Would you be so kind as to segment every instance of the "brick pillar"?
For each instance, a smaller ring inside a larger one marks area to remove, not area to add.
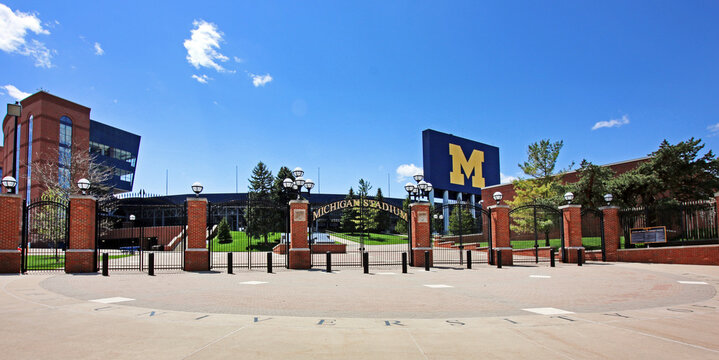
[[[18,194],[0,194],[0,273],[21,273],[21,252],[19,248],[21,242],[22,220],[22,197]]]
[[[562,258],[564,262],[577,263],[577,250],[582,250],[582,258],[584,255],[584,248],[582,244],[581,215],[581,205],[570,204],[558,207],[563,214],[563,226],[565,251],[561,256],[566,255],[566,259]]]
[[[412,266],[417,267],[425,267],[425,251],[429,251],[429,265],[433,267],[433,255],[430,234],[430,205],[427,203],[410,203],[411,221],[411,237],[412,255],[413,259]]]
[[[496,253],[498,250],[502,250],[502,265],[513,265],[512,249],[510,239],[509,216],[509,205],[494,205],[488,207],[491,215],[491,230],[493,258],[496,264]]]
[[[184,271],[209,271],[209,255],[206,243],[207,237],[207,199],[195,197],[187,199],[187,246],[185,250]]]
[[[289,202],[290,206],[290,223],[291,239],[289,253],[289,267],[292,269],[311,269],[311,256],[308,244],[308,214],[309,202],[306,200],[293,200]]]
[[[96,272],[95,244],[96,208],[96,197],[81,195],[79,196],[70,196],[69,217],[69,233],[68,246],[65,256],[65,273],[85,273]]]
[[[621,232],[618,213],[619,207],[615,206],[606,206],[598,208],[603,212],[603,220],[604,228],[603,226],[605,246],[605,256],[607,261],[617,261],[618,257],[617,252],[620,246],[620,234]]]
[[[719,192],[718,192],[714,194],[715,200],[715,208],[717,215],[717,221],[715,226],[717,227],[717,230],[719,230]],[[718,232],[719,234],[719,231]]]

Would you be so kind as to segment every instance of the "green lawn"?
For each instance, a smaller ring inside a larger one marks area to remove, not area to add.
[[[57,257],[54,255],[27,255],[27,270],[48,270],[64,268],[65,264],[65,259],[64,255],[58,255]],[[133,256],[129,254],[123,255],[110,255],[109,258],[114,259]]]
[[[232,243],[220,244],[218,239],[216,237],[211,240],[212,250],[214,252],[247,252],[250,242],[246,233],[239,231],[230,231],[233,239]],[[278,233],[270,233],[268,236],[268,244],[265,245],[264,238],[252,238],[251,243],[252,247],[251,251],[260,251],[262,252],[271,251],[276,244],[280,240],[283,233],[276,232]]]
[[[587,250],[601,250],[601,237],[583,237],[582,242],[583,247]],[[534,240],[512,240],[511,244],[514,249],[534,248]],[[561,240],[557,238],[558,239],[550,239],[550,247],[557,249],[561,247]],[[545,239],[539,239],[537,243],[539,247],[545,247],[546,245]],[[488,247],[488,242],[480,242],[478,247]],[[623,247],[623,236],[620,241]]]
[[[365,233],[363,236],[365,245],[379,245],[402,244],[407,244],[407,235],[388,234],[368,233],[370,234]],[[360,243],[360,234],[348,233],[332,233],[330,234],[347,240]]]

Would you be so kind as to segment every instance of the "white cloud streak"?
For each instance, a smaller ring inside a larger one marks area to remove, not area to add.
[[[218,62],[225,62],[230,58],[218,52],[223,35],[214,23],[210,23],[203,20],[196,20],[192,23],[195,28],[191,30],[191,35],[190,39],[186,39],[183,44],[187,51],[186,60],[197,69],[201,67],[205,67],[214,69],[219,72],[227,71]]]
[[[203,84],[207,84],[209,80],[211,80],[213,79],[204,74],[199,76],[194,74],[191,77],[199,82]]]
[[[510,183],[518,179],[517,177],[505,175],[505,174],[500,172],[500,183],[503,184]]]
[[[272,81],[273,79],[270,75],[270,74],[261,75],[251,74],[252,73],[249,74],[252,79],[253,85],[256,87],[263,86],[268,83]]]
[[[51,59],[53,51],[49,50],[43,43],[35,39],[26,39],[29,32],[39,35],[50,35],[49,31],[43,28],[41,21],[35,13],[25,13],[18,10],[14,12],[6,5],[0,3],[0,50],[9,53],[17,53],[21,55],[32,57],[35,61],[35,66],[48,68],[52,67]]]
[[[631,123],[630,122],[627,115],[623,115],[620,119],[612,119],[608,121],[600,121],[594,124],[594,125],[591,130],[596,130],[602,128],[620,127],[621,126],[627,124]]]
[[[16,100],[22,100],[27,97],[31,95],[30,93],[24,92],[18,89],[15,86],[7,84],[9,85],[1,86],[0,88],[2,88],[6,90],[9,96],[10,96]]]
[[[403,164],[398,166],[396,170],[397,177],[396,180],[397,182],[401,182],[408,178],[412,178],[416,174],[423,173],[423,169],[419,167],[414,164]]]
[[[101,46],[99,42],[95,42],[94,44],[95,54],[96,55],[100,56],[104,54],[104,51]]]
[[[709,130],[711,134],[710,136],[712,136],[719,135],[719,123],[711,125],[710,124],[707,128],[707,130]]]

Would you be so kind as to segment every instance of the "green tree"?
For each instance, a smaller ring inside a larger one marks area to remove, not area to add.
[[[365,203],[369,198],[368,194],[372,187],[370,183],[363,179],[359,179],[358,194],[360,201],[360,207],[353,220],[356,229],[358,229],[363,234],[368,232],[376,227],[371,210]]]
[[[223,218],[218,225],[218,235],[217,233],[218,242],[222,244],[232,243],[233,241],[228,223],[226,218]]]
[[[614,171],[608,167],[595,165],[585,159],[581,162],[580,167],[577,171],[578,181],[574,183],[567,184],[562,192],[572,192],[575,196],[573,203],[580,204],[584,208],[590,208],[595,209],[605,204],[603,196],[609,192],[609,184],[615,176]]]
[[[250,238],[257,237],[262,237],[267,244],[269,232],[273,231],[274,223],[274,206],[270,206],[272,203],[272,196],[271,192],[273,181],[273,177],[271,172],[261,160],[254,168],[251,176],[249,180],[250,185],[248,195],[250,202],[248,209],[249,218],[247,230],[247,233]]]
[[[399,217],[395,226],[395,233],[400,234],[407,234],[408,232],[408,222],[403,220]],[[408,218],[409,220],[410,209],[409,211],[409,206],[411,201],[409,195],[408,195],[403,202],[402,207],[406,214],[408,214]]]
[[[283,185],[284,178],[289,178],[294,182],[295,178],[290,169],[285,166],[282,166],[277,173],[274,179],[271,190],[272,198],[277,204],[286,205],[288,204],[290,200],[294,200],[294,197],[286,192]]]
[[[371,215],[374,226],[373,231],[380,233],[385,232],[389,230],[390,216],[388,212],[382,210],[378,207],[371,209]],[[384,202],[384,199],[381,188],[378,188],[376,194],[375,199],[380,203]]]
[[[340,222],[341,227],[344,232],[353,233],[355,232],[356,228],[354,221],[356,214],[359,211],[353,207],[350,206],[343,209]],[[352,200],[355,196],[352,186],[344,200]]]
[[[450,231],[452,235],[464,234],[468,234],[473,232],[474,223],[474,219],[472,216],[470,211],[464,206],[455,206],[452,210],[450,215],[449,226]]]

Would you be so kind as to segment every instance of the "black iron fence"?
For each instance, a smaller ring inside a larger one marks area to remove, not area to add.
[[[717,228],[717,209],[716,202],[712,200],[706,201],[696,201],[677,204],[651,207],[638,207],[619,210],[619,215],[622,232],[620,242],[623,248],[641,247],[646,245],[633,245],[630,241],[630,229],[637,228],[659,226],[665,226],[667,242],[654,244],[648,246],[676,246],[710,244],[719,243],[719,238]]]
[[[65,270],[65,254],[68,247],[69,223],[69,210],[68,202],[64,200],[41,200],[37,199],[23,206],[22,241],[17,246],[21,248],[22,256],[21,266],[22,272],[31,271],[42,271]]]
[[[467,249],[473,253],[470,255],[472,263],[488,263],[491,252],[491,224],[490,213],[478,205],[467,202],[456,202],[458,203],[440,204],[436,205],[432,215],[433,249],[433,263],[439,265],[456,265],[465,266],[467,259]]]

